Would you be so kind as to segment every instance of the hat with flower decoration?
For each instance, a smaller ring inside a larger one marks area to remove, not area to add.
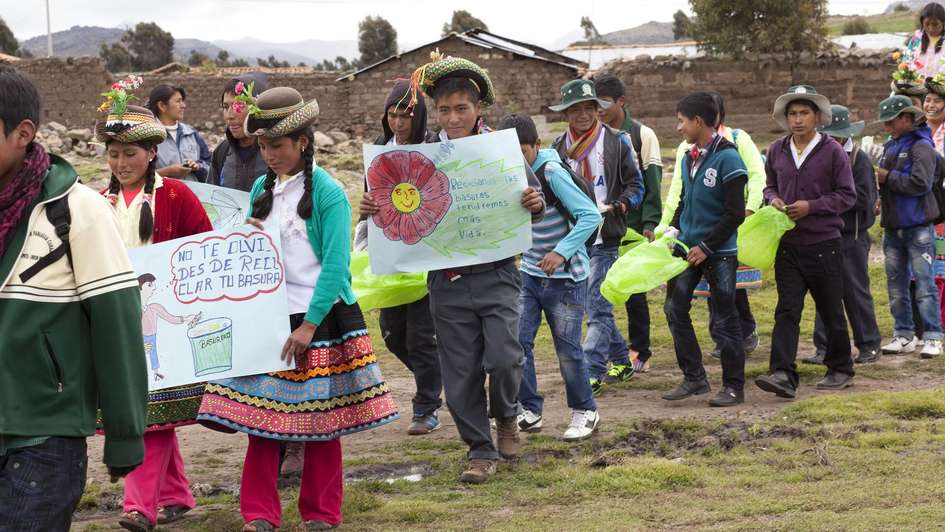
[[[431,53],[431,61],[417,69],[411,77],[410,101],[407,107],[412,107],[416,102],[418,95],[418,91],[422,90],[426,95],[432,98],[438,82],[450,78],[464,78],[470,80],[476,87],[480,95],[480,101],[487,106],[495,103],[495,93],[493,84],[486,70],[466,59],[457,57],[445,56],[438,49]]]
[[[317,102],[314,98],[306,102],[298,91],[290,87],[275,87],[262,92],[249,107],[244,123],[244,129],[247,135],[271,138],[282,137],[311,126],[317,119],[319,115],[319,107]]]
[[[97,121],[95,125],[95,134],[98,141],[103,143],[112,142],[128,143],[149,142],[160,144],[165,140],[167,133],[165,127],[157,121],[152,112],[146,108],[128,104],[135,98],[131,91],[141,86],[143,79],[132,75],[123,80],[114,83],[109,91],[102,94],[105,98],[98,110],[103,113],[107,113],[106,119]]]

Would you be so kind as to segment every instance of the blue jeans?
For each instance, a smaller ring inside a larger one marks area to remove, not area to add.
[[[520,323],[519,340],[524,350],[525,362],[518,398],[523,408],[538,414],[542,412],[543,396],[539,394],[533,353],[534,341],[544,313],[549,325],[558,358],[561,375],[564,381],[568,407],[572,409],[587,410],[597,410],[596,404],[593,398],[583,351],[581,347],[581,333],[587,285],[586,281],[576,282],[569,279],[539,278],[522,272],[522,290],[519,301]]]
[[[51,437],[39,445],[12,449],[0,457],[0,532],[42,531],[69,531],[73,514],[85,487],[87,459],[85,438]]]
[[[914,334],[914,318],[911,307],[912,303],[909,290],[910,272],[915,279],[917,305],[924,330],[924,340],[942,339],[943,335],[941,325],[939,296],[933,277],[932,264],[935,256],[934,243],[934,227],[930,225],[906,229],[885,229],[883,244],[888,289],[891,311],[895,325],[895,335],[912,338]]]
[[[687,381],[698,382],[706,380],[706,375],[702,361],[702,352],[693,327],[690,314],[693,291],[704,276],[710,287],[710,309],[716,320],[715,336],[721,355],[723,385],[742,391],[744,384],[744,339],[735,304],[735,278],[738,260],[733,256],[712,256],[696,267],[690,267],[682,273],[669,281],[664,309],[673,339],[677,361]]]
[[[608,361],[618,364],[629,364],[628,347],[615,322],[612,304],[601,295],[600,287],[608,272],[618,257],[618,246],[593,245],[589,250],[590,260],[590,274],[587,280],[588,285],[587,289],[586,308],[588,323],[587,333],[583,345],[584,354],[587,361],[590,378],[602,379],[607,370]]]

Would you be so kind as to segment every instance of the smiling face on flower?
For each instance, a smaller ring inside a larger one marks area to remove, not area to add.
[[[448,211],[452,201],[448,176],[436,169],[432,161],[421,153],[395,150],[380,155],[374,159],[368,170],[368,180],[372,194],[378,204],[379,212],[372,217],[374,224],[382,229],[388,239],[413,245],[432,233]]]

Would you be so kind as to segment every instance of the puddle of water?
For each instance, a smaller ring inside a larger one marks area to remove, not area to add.
[[[395,478],[391,478],[385,479],[385,482],[392,484],[400,480],[403,480],[409,482],[418,482],[423,479],[423,475],[419,473],[416,473]]]

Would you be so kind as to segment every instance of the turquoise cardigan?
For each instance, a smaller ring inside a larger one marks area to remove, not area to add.
[[[316,166],[313,175],[312,200],[313,208],[311,217],[305,220],[309,240],[322,268],[308,310],[305,315],[305,320],[319,326],[334,304],[339,298],[347,304],[353,304],[357,301],[351,285],[350,260],[351,247],[350,240],[352,213],[350,204],[341,185],[325,170]],[[250,193],[250,213],[254,200],[263,192],[266,175],[257,178]]]

